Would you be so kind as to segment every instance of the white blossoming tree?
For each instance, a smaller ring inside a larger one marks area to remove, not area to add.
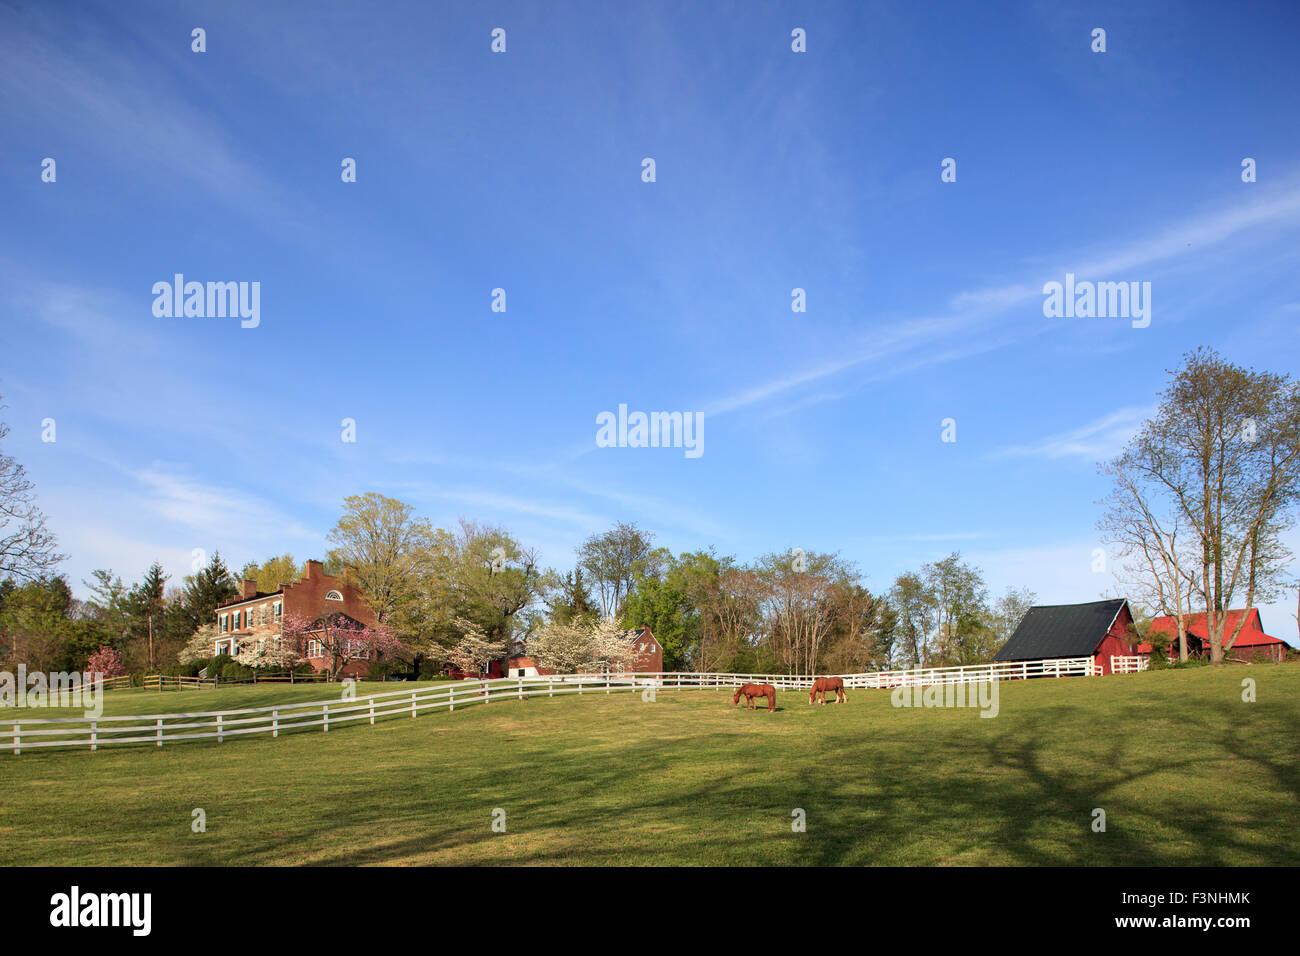
[[[458,617],[453,621],[453,625],[462,635],[461,640],[453,647],[442,652],[446,661],[458,669],[467,673],[481,673],[487,670],[492,660],[500,659],[505,653],[505,641],[494,642],[489,640],[481,629],[471,621]]]
[[[585,670],[616,670],[631,660],[634,654],[634,643],[620,628],[614,619],[590,622],[577,619],[568,623],[551,622],[542,626],[528,644],[529,655],[541,666],[558,673],[572,673]]]

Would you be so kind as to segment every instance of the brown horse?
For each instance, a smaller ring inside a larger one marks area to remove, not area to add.
[[[747,698],[747,709],[754,709],[756,697],[766,697],[768,702],[768,712],[775,711],[775,689],[773,685],[763,684],[747,683],[738,688],[733,698],[733,705],[737,704],[742,695]]]
[[[841,677],[835,676],[833,677],[820,677],[816,678],[810,691],[809,705],[819,702],[823,706],[826,702],[826,692],[833,690],[836,694],[836,703],[848,702],[844,687],[844,683]],[[820,694],[820,701],[816,700]]]

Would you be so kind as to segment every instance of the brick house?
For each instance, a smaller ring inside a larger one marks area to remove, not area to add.
[[[322,561],[306,561],[306,576],[294,583],[283,586],[272,592],[257,592],[255,580],[243,580],[242,597],[218,607],[215,612],[217,628],[214,653],[234,656],[251,642],[280,639],[285,615],[298,615],[319,626],[326,620],[376,627],[377,619],[367,603],[361,590],[346,583],[342,578],[325,574]],[[304,652],[306,661],[318,672],[329,668],[330,662],[321,641],[308,639]],[[344,665],[340,677],[362,677],[370,663],[370,659],[356,659]]]

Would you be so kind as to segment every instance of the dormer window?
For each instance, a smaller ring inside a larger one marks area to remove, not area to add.
[[[342,602],[344,599],[341,593],[337,590],[329,590],[325,596],[325,599],[335,601]]]

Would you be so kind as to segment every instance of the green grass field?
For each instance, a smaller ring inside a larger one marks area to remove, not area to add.
[[[806,694],[781,692],[776,714],[732,708],[730,693],[706,690],[660,691],[652,704],[624,694],[510,701],[317,733],[101,750],[0,753],[0,832],[9,865],[515,864],[1300,865],[1295,836],[1300,820],[1300,664],[1228,667],[1002,684],[999,717],[983,720],[974,709],[894,709],[888,691],[852,691],[848,705],[808,707]],[[167,693],[117,692],[107,694],[107,714],[219,709],[329,697],[322,687],[263,687]],[[1241,701],[1242,678],[1256,679],[1258,702]],[[207,814],[207,832],[190,832],[195,807]],[[806,811],[806,833],[791,832],[793,809]],[[1094,807],[1107,813],[1106,833],[1091,831]],[[495,808],[506,811],[506,833],[491,830]],[[358,693],[394,689],[392,684],[361,686]]]

